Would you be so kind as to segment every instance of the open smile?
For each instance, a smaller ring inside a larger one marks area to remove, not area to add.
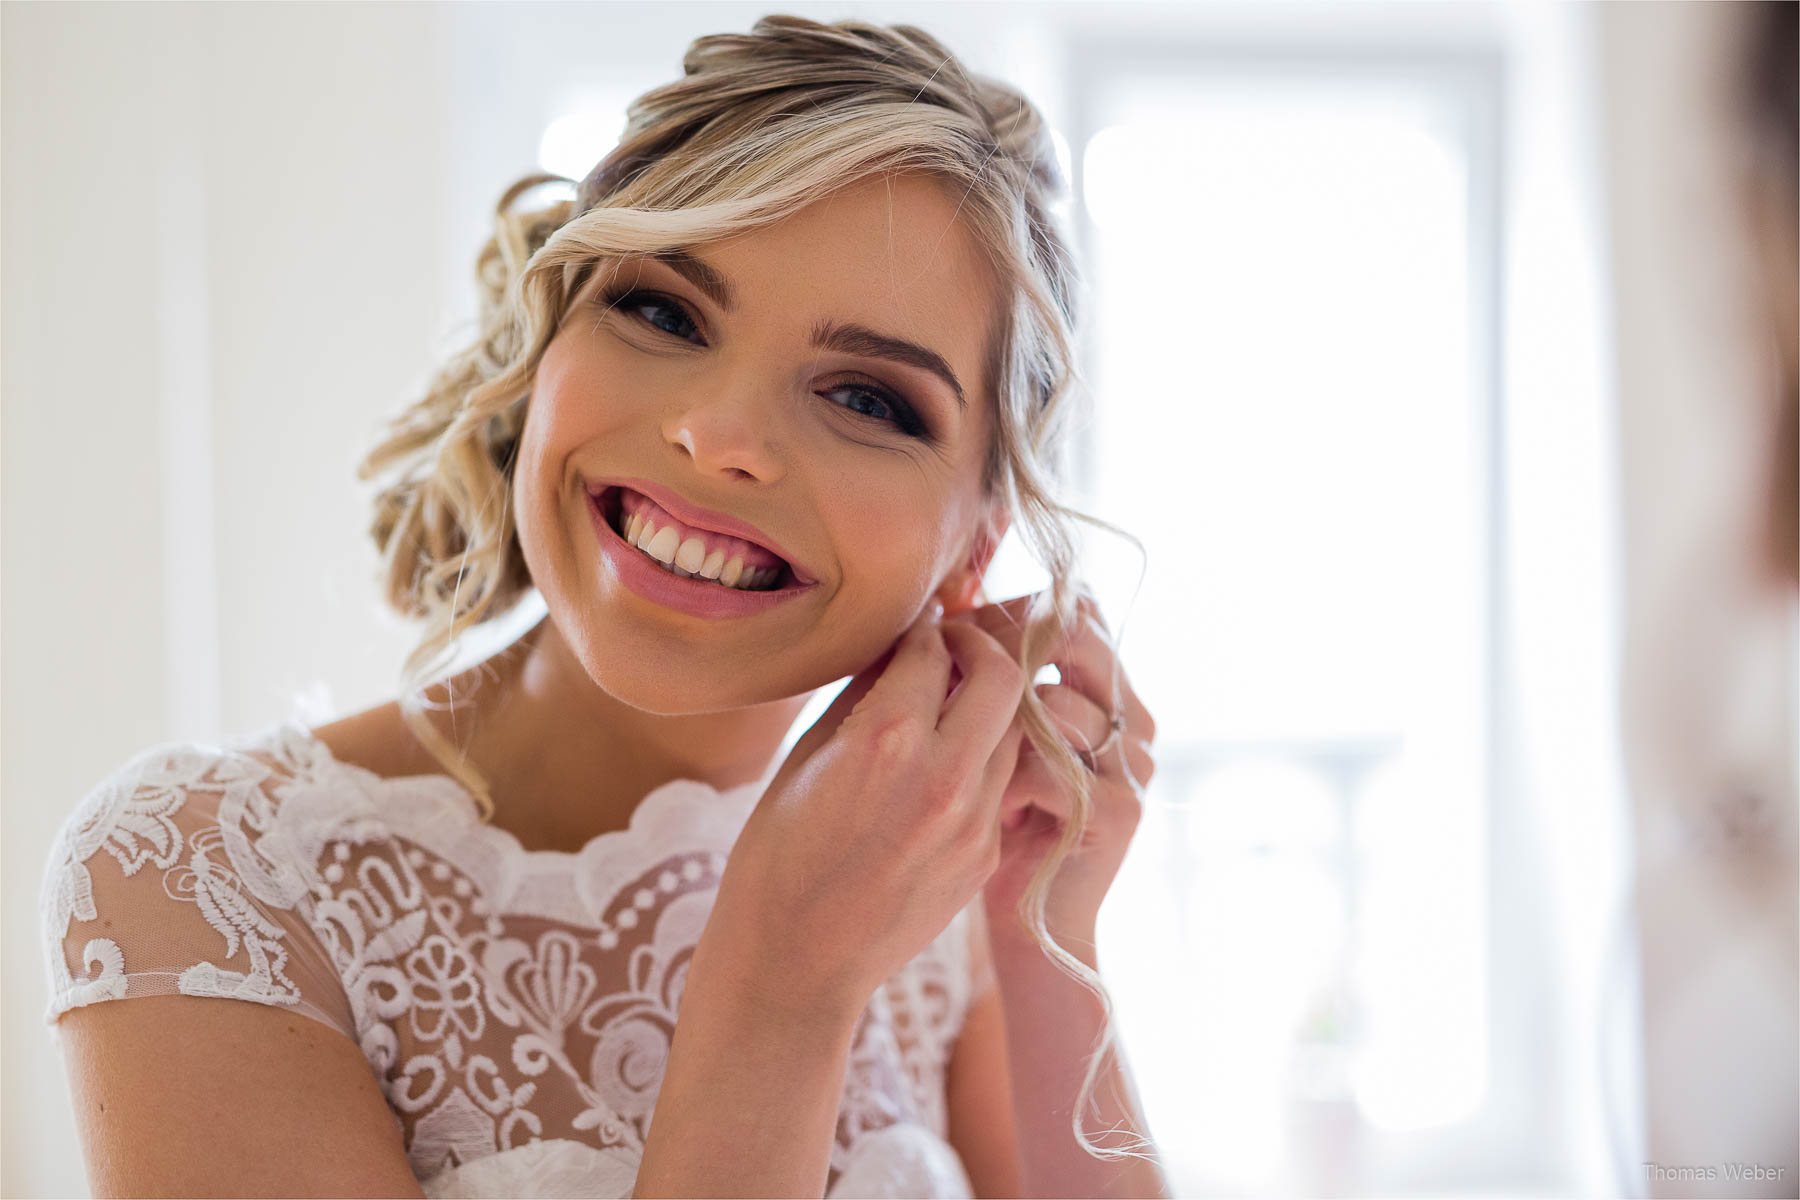
[[[709,618],[750,615],[762,612],[812,589],[817,581],[801,579],[790,562],[762,544],[686,523],[671,517],[658,502],[628,486],[613,484],[588,493],[588,506],[605,561],[618,581],[631,590],[666,607]]]

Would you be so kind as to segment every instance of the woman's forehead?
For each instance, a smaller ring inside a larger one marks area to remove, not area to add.
[[[794,289],[853,301],[878,298],[929,313],[947,304],[964,312],[993,305],[991,270],[975,233],[950,189],[932,178],[916,175],[881,176],[842,188],[780,220],[737,237],[695,249],[696,255],[742,272],[756,272],[766,285],[790,280]]]

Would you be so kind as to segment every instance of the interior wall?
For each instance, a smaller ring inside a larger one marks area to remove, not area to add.
[[[354,448],[421,385],[444,315],[445,62],[441,8],[424,5],[179,5],[10,3],[0,8],[3,97],[3,309],[5,640],[0,788],[4,790],[4,1194],[74,1196],[88,1193],[59,1057],[42,1024],[46,977],[37,930],[37,891],[52,833],[80,796],[132,753],[165,740],[226,738],[284,716],[316,680],[329,680],[332,707],[353,708],[388,695],[411,632],[376,615],[363,490],[353,485]]]

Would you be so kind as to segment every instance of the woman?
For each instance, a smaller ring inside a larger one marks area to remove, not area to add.
[[[1015,91],[974,77],[920,30],[769,17],[748,34],[700,38],[679,81],[640,97],[623,140],[568,200],[519,217],[512,203],[549,176],[510,188],[482,260],[483,330],[365,462],[365,478],[398,465],[373,522],[391,604],[428,627],[397,700],[312,730],[293,723],[223,748],[175,745],[147,750],[93,791],[58,838],[44,892],[53,996],[96,1190],[421,1195],[1165,1194],[1121,1059],[1106,1054],[1111,1008],[1095,972],[1094,920],[1134,830],[1155,727],[1122,675],[1097,610],[1074,584],[1072,512],[1052,497],[1069,387],[1072,264],[1046,213],[1057,184],[1042,119]],[[473,626],[508,612],[535,587],[549,615],[487,664],[427,687],[431,664]],[[1052,576],[1047,593],[983,605],[980,582],[997,544],[1015,522]],[[810,694],[848,675],[853,680],[784,760],[778,747]],[[1089,1143],[1095,1125],[1125,1134],[1125,1146]],[[1063,682],[1029,686],[1046,661]]]

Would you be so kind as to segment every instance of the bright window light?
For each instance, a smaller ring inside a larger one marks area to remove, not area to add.
[[[1450,93],[1363,80],[1242,75],[1116,80],[1099,90],[1079,183],[1091,227],[1095,309],[1090,489],[1105,515],[1144,540],[1150,577],[1130,611],[1125,649],[1137,689],[1157,716],[1159,770],[1150,795],[1158,846],[1132,849],[1129,884],[1103,915],[1103,945],[1137,926],[1178,941],[1183,965],[1158,982],[1120,982],[1164,997],[1120,1009],[1136,1063],[1180,1050],[1181,1070],[1139,1069],[1144,1104],[1166,1139],[1191,1140],[1171,1165],[1191,1185],[1243,1191],[1320,1185],[1317,1129],[1350,1146],[1465,1119],[1487,1089],[1485,846],[1487,697],[1485,428],[1472,388],[1468,149]],[[1107,537],[1088,535],[1097,562],[1115,562]],[[1174,929],[1147,906],[1174,903]]]
[[[538,153],[538,162],[541,169],[580,181],[618,142],[626,124],[623,104],[591,102],[559,116],[550,122],[541,136]]]

